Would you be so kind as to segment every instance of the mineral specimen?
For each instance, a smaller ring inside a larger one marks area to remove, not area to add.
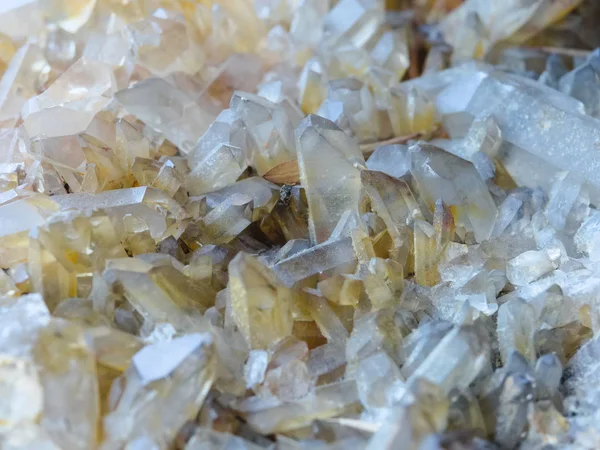
[[[335,449],[451,449],[590,450],[600,448],[600,209],[600,53],[597,29],[600,7],[590,0],[4,0],[0,2],[0,450]]]

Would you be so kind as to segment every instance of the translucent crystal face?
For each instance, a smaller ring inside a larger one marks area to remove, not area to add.
[[[0,447],[5,450],[277,449],[599,449],[600,203],[600,57],[597,27],[600,9],[593,0],[395,0],[0,0]]]

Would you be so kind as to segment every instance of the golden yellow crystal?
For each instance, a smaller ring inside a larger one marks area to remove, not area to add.
[[[292,306],[292,290],[284,286],[274,273],[253,257],[244,253],[239,253],[231,262],[229,266],[229,288],[231,299],[231,312],[237,326],[251,348],[267,348],[270,343],[290,335],[293,323],[291,314]]]

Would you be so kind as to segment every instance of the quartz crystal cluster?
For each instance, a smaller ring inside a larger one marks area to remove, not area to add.
[[[0,0],[0,450],[298,450],[302,449],[429,450],[594,450],[600,448],[600,75],[600,5],[594,0]]]

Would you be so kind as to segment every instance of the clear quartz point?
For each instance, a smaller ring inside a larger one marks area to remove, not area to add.
[[[360,200],[360,173],[357,165],[364,164],[364,159],[356,143],[333,123],[319,116],[309,115],[299,126],[296,131],[296,139],[301,182],[306,192],[309,208],[309,230],[313,243],[322,243],[329,238],[337,223],[347,209],[357,214]]]

